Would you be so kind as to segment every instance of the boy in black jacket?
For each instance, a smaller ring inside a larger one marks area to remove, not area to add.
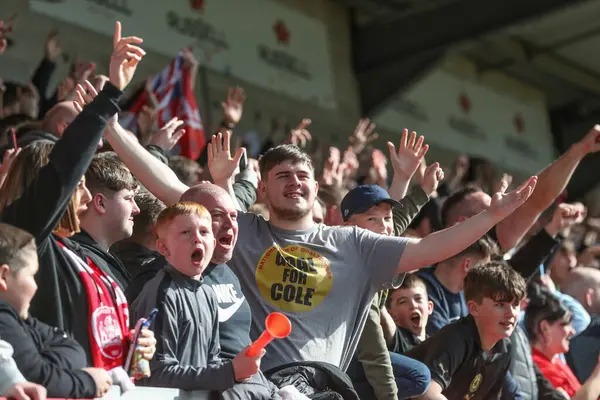
[[[37,289],[34,277],[38,269],[37,251],[33,235],[10,225],[0,223],[0,337],[12,345],[14,349],[13,357],[19,369],[27,380],[42,385],[47,389],[49,397],[88,397],[101,396],[109,390],[112,380],[106,371],[98,368],[88,368],[85,352],[77,342],[61,331],[51,327],[28,315],[30,303]]]
[[[391,291],[387,301],[387,308],[396,325],[396,331],[394,339],[392,351],[403,354],[422,342],[427,339],[426,328],[429,316],[433,311],[434,306],[433,302],[429,300],[426,286],[424,281],[417,274],[407,274],[401,286]]]
[[[424,363],[431,369],[431,386],[421,398],[428,400],[485,400],[500,399],[511,360],[511,344],[509,338],[517,324],[520,304],[525,295],[525,281],[520,275],[504,262],[492,262],[482,266],[472,268],[465,277],[464,291],[470,315],[444,328],[405,354]]]
[[[134,216],[139,214],[140,210],[135,201],[135,193],[138,187],[137,183],[131,173],[114,152],[104,152],[95,155],[85,175],[86,183],[92,198],[85,211],[79,216],[81,225],[81,232],[73,236],[73,240],[82,246],[84,254],[92,259],[96,265],[118,282],[123,290],[125,290],[131,278],[131,274],[119,259],[109,251],[112,245],[119,241],[130,237],[133,232]]]

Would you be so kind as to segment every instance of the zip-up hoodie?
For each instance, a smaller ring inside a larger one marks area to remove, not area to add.
[[[96,386],[91,376],[81,368],[88,367],[85,354],[82,348],[78,343],[63,332],[45,324],[32,317],[23,320],[12,306],[0,299],[0,334],[14,349],[13,357],[16,365],[28,381],[42,385],[47,389],[49,397],[78,397],[91,398],[95,396]]]

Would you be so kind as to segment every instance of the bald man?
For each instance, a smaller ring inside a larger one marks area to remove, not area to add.
[[[581,382],[585,382],[591,374],[597,364],[600,351],[600,270],[594,268],[582,267],[577,267],[569,273],[567,283],[560,289],[565,293],[569,294],[576,299],[584,306],[591,316],[591,322],[587,329],[577,336],[572,339],[570,343],[570,350],[566,356],[567,362],[577,377]]]
[[[17,142],[19,147],[24,147],[35,141],[42,140],[49,140],[54,142],[61,137],[65,129],[74,119],[78,114],[71,102],[62,102],[57,104],[47,112],[40,129],[35,129],[21,134],[17,131]],[[12,144],[10,143],[0,148],[0,160],[4,153],[8,148],[12,148]]]
[[[72,102],[68,101],[57,103],[57,104],[48,111],[45,116],[43,121],[42,128],[43,130],[52,134],[59,138],[62,137],[65,128],[74,120],[78,113],[75,109]]]
[[[231,259],[234,247],[237,241],[238,234],[237,211],[234,203],[228,192],[220,187],[210,183],[203,183],[189,188],[181,197],[181,201],[191,201],[203,205],[211,213],[213,234],[217,242],[211,262],[203,274],[203,283],[212,287],[216,294],[219,310],[219,338],[222,357],[232,359],[250,343],[251,310],[242,292],[238,278],[226,264]],[[147,266],[141,274],[134,276],[126,291],[128,300],[131,305],[147,281],[153,278],[155,274],[167,264],[165,257],[159,257]]]

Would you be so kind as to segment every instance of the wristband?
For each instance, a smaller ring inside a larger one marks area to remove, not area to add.
[[[236,126],[236,124],[232,123],[227,123],[227,122],[223,120],[220,125],[220,126],[225,128],[229,130],[233,130]]]

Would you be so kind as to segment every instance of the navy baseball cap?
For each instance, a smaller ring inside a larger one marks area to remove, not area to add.
[[[344,221],[347,221],[352,215],[364,213],[374,206],[378,205],[382,202],[386,202],[394,206],[401,204],[397,201],[392,199],[386,190],[377,185],[369,184],[364,185],[360,185],[348,192],[341,202],[341,208]]]

